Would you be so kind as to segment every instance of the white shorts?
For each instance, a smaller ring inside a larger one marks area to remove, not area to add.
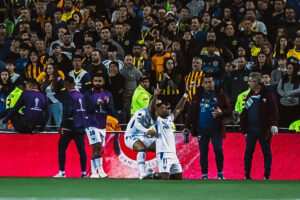
[[[149,147],[154,141],[155,143],[156,138],[150,138],[142,135],[140,136],[127,136],[125,135],[124,137],[125,143],[127,147],[133,150],[133,146],[135,142],[140,141],[147,147]]]
[[[164,173],[175,174],[182,173],[182,168],[179,160],[176,154],[177,153],[171,153],[159,152],[161,153],[157,153],[157,155],[156,155],[159,173]]]
[[[106,129],[99,129],[94,127],[90,127],[85,129],[88,137],[89,143],[91,145],[93,145],[97,143],[102,143],[102,146],[106,145],[105,144]]]

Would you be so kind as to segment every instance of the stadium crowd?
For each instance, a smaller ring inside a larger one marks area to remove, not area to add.
[[[48,100],[50,119],[47,125],[60,126],[62,119],[62,109],[61,96],[64,91],[64,79],[69,76],[74,77],[76,89],[83,93],[92,88],[92,77],[100,72],[105,78],[105,89],[111,92],[113,103],[112,115],[122,123],[128,123],[132,115],[140,108],[147,106],[157,83],[162,90],[161,96],[162,100],[170,103],[170,107],[174,109],[185,90],[186,86],[190,87],[188,102],[182,115],[177,118],[177,123],[183,123],[188,106],[201,83],[201,78],[205,72],[213,73],[217,88],[222,88],[229,97],[233,108],[233,122],[237,123],[246,97],[249,91],[248,80],[250,72],[261,72],[264,85],[272,90],[278,103],[280,116],[280,126],[289,127],[291,123],[299,120],[300,106],[300,3],[296,0],[179,0],[153,1],[145,0],[7,0],[0,0],[0,67],[1,71],[0,88],[0,112],[12,107],[6,99],[12,91],[19,93],[21,89],[15,86],[26,79],[34,79],[38,82],[40,91],[44,92]]]

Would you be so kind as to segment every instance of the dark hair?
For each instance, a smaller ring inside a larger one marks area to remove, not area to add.
[[[114,45],[110,45],[108,48],[108,52],[112,52],[116,51],[117,53],[118,50],[116,46]]]
[[[16,60],[10,59],[8,59],[5,61],[6,65],[9,64],[14,64],[12,65],[16,66]]]
[[[26,80],[26,84],[28,84],[33,87],[38,87],[38,81],[37,83],[36,79],[32,78],[30,78]]]
[[[81,25],[82,21],[82,16],[80,12],[79,11],[75,11],[72,15],[72,18],[76,21],[73,17],[76,13],[79,17],[79,22]]]
[[[291,83],[293,84],[293,89],[297,89],[298,88],[300,83],[300,79],[297,73],[298,71],[299,65],[293,64],[294,63],[290,63],[286,65],[292,65],[293,67],[293,72],[291,76]],[[289,81],[289,76],[291,75],[289,75],[286,73],[282,78],[282,90],[284,90],[284,84]]]
[[[72,62],[73,61],[77,58],[81,59],[82,61],[82,56],[77,54],[74,54],[72,58]]]
[[[42,84],[41,85],[41,90],[43,91],[51,84],[52,84],[51,86],[51,90],[54,91],[56,86],[57,85],[59,76],[58,69],[57,65],[53,63],[48,63],[46,67],[46,75],[44,80]],[[47,72],[47,67],[48,65],[52,65],[53,67],[53,76],[52,80],[50,80],[50,76],[49,75]]]
[[[75,22],[77,21],[73,18],[71,18],[67,20],[67,25],[69,25],[73,22]]]
[[[112,61],[109,65],[109,67],[113,64],[117,66],[119,69],[119,63],[116,61]]]
[[[81,46],[88,46],[89,45],[94,48],[96,47],[94,42],[88,41],[86,42]]]
[[[52,45],[52,49],[54,49],[59,46],[60,48],[61,46],[57,43],[56,43]]]
[[[104,74],[100,73],[95,73],[97,74],[94,74],[92,79],[93,81],[95,77],[101,77],[105,80],[104,81],[106,80]]]
[[[66,76],[64,80],[64,82],[67,82],[71,84],[75,85],[75,83],[74,78],[70,76]]]

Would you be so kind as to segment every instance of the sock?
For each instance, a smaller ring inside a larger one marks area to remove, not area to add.
[[[98,169],[98,173],[101,169],[102,171],[102,158],[103,157],[99,156],[94,158],[96,166],[96,168]]]
[[[96,174],[96,164],[95,159],[91,159],[91,172],[92,174]]]
[[[83,170],[81,174],[83,175],[86,175],[86,172],[84,171]]]
[[[65,175],[65,171],[60,170],[59,173],[63,175]]]
[[[140,175],[144,175],[145,173],[145,150],[139,150],[139,152],[137,154],[137,159],[139,171]]]

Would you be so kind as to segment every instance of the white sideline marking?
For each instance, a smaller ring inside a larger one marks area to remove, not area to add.
[[[131,200],[131,198],[67,198],[69,197],[63,198],[57,198],[39,197],[32,197],[28,198],[16,197],[0,197],[0,200]],[[293,199],[295,198],[286,198],[284,199],[277,199],[280,200],[300,200],[299,198]],[[249,200],[275,200],[273,199],[253,199],[249,198]],[[219,199],[214,198],[214,200],[229,200],[227,199]],[[160,199],[154,199],[150,198],[153,200],[162,200]]]

